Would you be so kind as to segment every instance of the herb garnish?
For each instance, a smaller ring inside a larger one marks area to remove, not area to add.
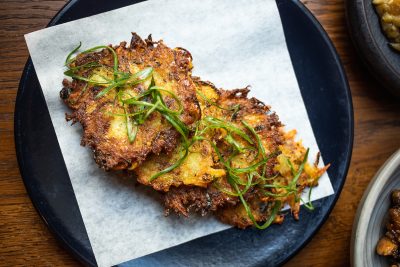
[[[96,46],[80,53],[84,54],[109,51],[113,59],[113,66],[104,65],[94,60],[81,65],[76,65],[77,58],[72,56],[81,48],[81,43],[70,52],[65,60],[65,64],[68,69],[64,74],[74,79],[86,82],[85,86],[78,98],[82,96],[89,86],[98,86],[103,88],[95,97],[100,98],[108,94],[111,90],[116,90],[115,102],[122,106],[124,113],[117,113],[107,112],[108,115],[125,117],[127,136],[130,143],[134,142],[142,124],[155,112],[161,115],[181,136],[181,147],[179,159],[173,164],[149,178],[149,183],[180,166],[188,156],[190,147],[197,142],[202,141],[208,142],[214,150],[220,162],[224,167],[227,173],[226,178],[230,188],[225,188],[216,180],[213,185],[223,193],[239,198],[249,218],[258,229],[265,229],[273,223],[282,206],[281,198],[286,197],[293,194],[298,202],[298,195],[297,182],[301,175],[308,157],[308,148],[297,172],[291,162],[287,159],[293,177],[288,185],[275,184],[274,180],[278,175],[271,177],[266,177],[266,168],[269,160],[278,155],[277,151],[268,155],[260,137],[255,130],[248,122],[244,121],[234,123],[210,116],[206,116],[197,122],[195,130],[191,129],[181,121],[180,116],[183,112],[183,106],[178,97],[172,92],[156,85],[153,74],[154,70],[151,66],[133,74],[119,71],[118,57],[116,51],[110,46]],[[260,225],[255,218],[250,206],[247,202],[245,195],[254,186],[265,196],[274,198],[273,206],[269,205],[270,215],[264,224]],[[240,109],[240,105],[236,105],[226,108],[207,98],[200,90],[196,92],[205,102],[222,110],[232,112],[231,121]],[[229,155],[223,155],[212,137],[216,131],[224,131],[221,137],[229,148]],[[132,96],[126,89],[145,82],[150,82],[146,90],[138,95]],[[247,158],[252,158],[248,166],[235,166],[238,162],[234,160],[243,156]],[[99,68],[104,68],[111,74],[112,78],[96,75],[95,71]],[[163,96],[167,95],[173,99],[177,107],[171,108],[166,105]],[[300,199],[308,209],[313,209],[310,199],[311,188],[309,194],[309,199],[307,203]],[[271,190],[284,189],[285,193],[275,193]]]

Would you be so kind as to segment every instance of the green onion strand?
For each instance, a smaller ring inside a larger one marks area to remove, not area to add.
[[[293,179],[290,184],[291,186],[295,186],[300,176],[303,171],[305,165],[307,161],[309,152],[309,147],[306,151],[304,158],[299,168],[297,173]]]
[[[311,194],[313,187],[310,187],[309,189],[308,196],[308,200],[306,203],[301,197],[300,199],[306,208],[312,211],[313,210],[315,209],[312,203],[311,198]]]
[[[152,114],[157,113],[167,121],[172,128],[178,132],[181,138],[181,146],[178,159],[168,167],[156,173],[149,178],[150,183],[163,175],[172,171],[182,165],[191,151],[190,148],[198,141],[208,142],[217,156],[219,162],[226,171],[226,179],[231,188],[225,188],[216,180],[211,184],[224,194],[239,198],[249,218],[257,229],[265,229],[273,223],[281,208],[282,203],[279,199],[294,194],[296,202],[298,198],[298,190],[297,183],[303,171],[308,158],[309,148],[296,172],[291,161],[286,158],[293,177],[288,185],[274,184],[275,179],[280,174],[270,177],[266,177],[267,164],[270,159],[277,156],[278,152],[268,154],[257,131],[247,122],[243,120],[239,123],[234,123],[211,116],[206,116],[197,122],[195,129],[186,125],[180,118],[184,110],[182,103],[175,93],[155,84],[153,67],[147,67],[133,74],[119,70],[118,54],[111,46],[98,46],[85,50],[80,54],[86,54],[106,49],[113,55],[113,66],[108,66],[95,61],[76,66],[72,63],[77,60],[74,55],[81,47],[81,42],[68,55],[65,61],[65,66],[69,68],[63,73],[68,77],[85,82],[85,86],[78,98],[83,95],[89,85],[104,87],[94,98],[101,98],[115,89],[114,106],[118,103],[123,109],[125,113],[104,112],[112,116],[120,116],[125,118],[127,136],[130,143],[135,142],[140,126],[144,124]],[[256,187],[265,196],[275,199],[268,218],[260,225],[254,216],[251,209],[244,196],[248,191]],[[228,107],[222,106],[208,98],[203,92],[197,90],[197,94],[207,103],[220,109],[232,112],[231,121],[235,118],[240,109],[239,104]],[[226,130],[220,140],[229,148],[222,154],[214,137],[215,133],[213,130],[222,130]],[[128,89],[146,82],[151,78],[150,83],[143,92],[135,93]],[[107,68],[112,77],[110,78],[97,74],[101,79],[94,79],[95,73],[100,68]],[[248,158],[250,154],[252,158],[248,166],[234,167],[243,157]],[[314,208],[311,202],[311,187],[308,194],[308,203],[300,198],[306,208],[313,210]],[[167,106],[165,98],[172,99],[174,104]]]
[[[238,193],[239,194],[239,198],[241,201],[246,211],[248,216],[251,220],[255,227],[261,230],[268,228],[271,224],[272,224],[281,208],[281,201],[277,200],[276,200],[273,208],[271,213],[269,217],[265,222],[264,224],[260,225],[258,223],[254,217],[251,210],[236,184],[234,184],[235,189]]]
[[[133,123],[132,124],[131,118],[127,115],[130,113],[128,113],[126,108],[124,108],[125,113],[126,123],[128,138],[131,144],[132,143],[135,141],[137,134],[138,130],[138,126]]]
[[[70,63],[72,55],[77,52],[80,48],[82,44],[83,43],[79,42],[79,45],[72,50],[68,55],[65,61],[65,65],[68,65]]]
[[[173,170],[181,165],[188,155],[188,150],[186,147],[185,150],[183,157],[182,155],[174,164],[159,172],[153,175],[149,180],[150,183],[162,175],[169,172]]]

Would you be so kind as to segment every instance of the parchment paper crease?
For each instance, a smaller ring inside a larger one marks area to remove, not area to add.
[[[80,147],[81,129],[79,125],[71,126],[66,123],[64,114],[69,111],[59,98],[64,69],[63,65],[66,55],[82,40],[83,49],[104,44],[117,44],[121,41],[129,41],[133,30],[144,38],[152,32],[154,40],[163,39],[168,46],[173,47],[179,46],[188,49],[194,57],[194,74],[212,82],[225,89],[241,88],[248,85],[252,85],[252,94],[272,106],[288,129],[296,128],[306,147],[311,149],[310,155],[315,155],[318,149],[308,118],[286,46],[281,22],[275,1],[271,0],[194,0],[190,1],[168,0],[150,0],[135,5],[30,33],[25,36],[28,46],[48,107],[90,241],[99,266],[110,266],[186,242],[193,239],[229,228],[211,217],[183,219],[172,216],[165,218],[163,214],[163,208],[155,192],[134,187],[134,182],[119,178],[98,168],[92,158],[92,153],[89,149]],[[324,175],[320,180],[320,184],[313,192],[313,200],[332,194],[333,190],[328,176]]]

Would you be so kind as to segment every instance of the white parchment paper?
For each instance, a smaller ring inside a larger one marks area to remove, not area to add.
[[[275,0],[194,0],[190,1],[170,0],[150,0],[138,4],[31,33],[25,36],[28,46],[48,107],[90,241],[99,266],[110,266],[180,244],[196,238],[229,228],[211,217],[183,219],[172,216],[165,218],[158,195],[148,189],[134,187],[134,182],[100,170],[94,162],[91,151],[79,145],[82,132],[79,125],[71,126],[66,123],[65,114],[68,110],[59,98],[64,69],[63,65],[66,55],[82,40],[83,49],[104,44],[117,44],[121,41],[129,41],[133,30],[144,38],[152,32],[154,40],[163,39],[169,47],[179,46],[188,49],[194,57],[194,74],[215,83],[219,88],[241,88],[248,85],[252,85],[252,94],[271,106],[278,114],[288,129],[296,128],[306,147],[311,148],[310,155],[315,155],[319,150],[307,115],[287,49],[281,22]],[[321,198],[334,193],[329,178],[326,173],[320,180],[319,186],[313,190],[313,199]]]

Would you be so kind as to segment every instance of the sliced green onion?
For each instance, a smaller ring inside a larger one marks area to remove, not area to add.
[[[215,182],[214,184],[213,182],[213,186],[219,190],[220,191],[226,194],[232,196],[237,197],[240,195],[229,190],[227,190],[223,188],[222,187],[219,183]]]
[[[110,111],[105,112],[107,115],[114,116],[127,117],[125,116],[131,117],[138,116],[136,115],[142,114],[147,111],[144,111],[146,110],[138,112],[132,113],[120,113],[108,112]]]
[[[143,81],[150,77],[150,74],[151,76],[153,72],[153,68],[152,67],[148,67],[142,70],[137,72],[131,76],[130,75],[130,79],[132,79],[136,81]]]
[[[264,147],[259,136],[256,132],[253,127],[250,126],[247,122],[243,120],[242,123],[254,136],[256,138],[258,151],[259,151],[256,157],[257,158],[259,153],[261,153],[262,157],[265,158],[266,156],[266,152]]]
[[[188,148],[185,148],[185,152],[183,156],[176,162],[172,165],[163,170],[152,176],[149,180],[149,182],[151,182],[159,177],[164,174],[169,172],[178,167],[181,165],[188,155]]]
[[[291,172],[294,178],[296,175],[296,170],[295,172],[294,167],[292,163],[289,158],[285,157],[288,164],[291,170]]]
[[[103,46],[97,46],[89,49],[82,52],[80,53],[83,54],[87,54],[95,51],[101,49],[106,49],[110,51],[112,53],[113,57],[114,64],[113,66],[114,72],[114,76],[116,76],[118,71],[118,57],[115,51],[112,47],[108,46]]]
[[[231,134],[227,134],[229,135],[226,135],[225,140],[234,147],[235,147],[236,150],[241,153],[242,151],[243,153],[244,148],[233,138]]]
[[[306,151],[304,158],[299,168],[297,173],[293,179],[290,184],[292,186],[294,185],[295,186],[302,172],[307,161],[309,152],[309,147]]]
[[[132,143],[135,141],[137,134],[138,130],[138,126],[133,124],[129,116],[126,108],[124,108],[125,113],[126,123],[128,138],[131,144]]]
[[[171,125],[181,134],[186,144],[187,142],[188,144],[187,133],[188,135],[188,130],[184,123],[182,122],[174,116],[167,113],[162,113],[162,114]]]
[[[264,177],[264,176],[257,173],[256,172],[256,176],[261,180],[264,181],[264,182],[269,180],[273,180],[279,176],[279,174],[273,175],[275,176],[268,177]]]
[[[301,197],[300,199],[303,203],[306,208],[310,210],[314,210],[315,209],[312,203],[311,198],[311,194],[313,187],[312,185],[309,189],[308,196],[308,200],[306,203]]]
[[[68,76],[74,79],[84,81],[91,84],[100,85],[106,85],[110,83],[108,82],[101,82],[93,80],[89,78],[74,74],[75,73],[71,72],[69,70],[64,72],[64,75]]]
[[[204,118],[204,120],[207,124],[208,122],[208,127],[211,128],[221,128],[236,134],[246,140],[248,143],[253,144],[253,142],[246,133],[236,126],[232,124],[217,118],[208,116]]]
[[[244,173],[254,171],[259,167],[267,163],[276,153],[274,153],[272,154],[260,161],[250,166],[243,168],[238,168],[234,169],[234,172],[237,173]]]
[[[157,109],[160,104],[160,102],[156,102],[153,107],[152,107],[148,110],[147,111],[144,116],[143,120],[146,120],[151,114],[152,113]]]
[[[131,81],[130,86],[134,82],[137,84],[144,82],[151,74],[153,70],[152,68],[147,68],[132,75],[130,75],[126,74],[121,77],[117,78],[113,83],[105,88],[96,95],[96,98],[100,98],[106,94],[111,90],[117,87],[119,87],[125,85],[129,79],[135,79],[132,83]]]
[[[120,85],[121,84],[115,83],[114,83],[110,85],[105,88],[97,94],[95,98],[99,98],[106,94],[111,90]]]
[[[174,111],[168,108],[166,106],[164,102],[160,93],[157,94],[157,97],[163,105],[164,106],[166,107],[165,109],[165,111],[167,111],[171,113],[177,114],[177,115],[182,113],[183,111],[183,106],[181,102],[177,96],[172,92],[161,87],[155,86],[151,86],[147,91],[151,92],[156,91],[160,92],[164,92],[168,94],[177,102],[178,106],[179,107],[177,111]]]
[[[91,62],[81,65],[70,68],[69,68],[67,72],[69,72],[73,73],[75,71],[82,69],[98,67],[103,66],[97,62]],[[64,73],[65,75],[65,72]]]
[[[68,55],[65,61],[65,65],[68,65],[70,63],[70,59],[74,53],[76,53],[80,48],[82,44],[83,43],[79,42],[79,45],[72,50]]]
[[[255,227],[261,230],[265,229],[270,226],[273,222],[275,220],[276,216],[280,210],[281,206],[281,201],[277,200],[276,200],[273,208],[271,213],[269,217],[264,224],[260,225],[258,223],[255,219],[252,213],[251,209],[248,205],[242,194],[241,194],[239,189],[237,185],[235,184],[234,183],[235,190],[238,192],[239,196],[240,199],[246,211],[248,216],[251,220]]]
[[[225,108],[219,105],[215,102],[214,102],[203,94],[200,90],[196,90],[197,94],[201,96],[205,101],[211,105],[223,110],[230,111],[235,111],[239,109],[240,107],[240,105],[238,104],[235,105],[230,108]]]
[[[79,70],[93,69],[99,67],[112,68],[95,61],[78,66],[70,67],[71,63],[77,58],[71,58],[81,48],[81,42],[78,47],[74,48],[67,57],[65,63],[69,68],[64,74],[74,79],[86,82],[85,88],[81,91],[82,96],[89,84],[105,86],[95,97],[99,98],[116,88],[115,102],[121,104],[124,110],[123,114],[107,112],[107,114],[115,116],[125,116],[126,126],[129,142],[133,143],[136,138],[139,126],[145,122],[154,112],[158,112],[181,136],[181,148],[179,159],[170,166],[150,177],[149,183],[180,166],[187,157],[193,144],[198,141],[205,141],[210,143],[220,162],[226,170],[226,178],[233,191],[221,187],[218,182],[212,183],[216,188],[225,194],[239,198],[254,226],[263,230],[273,223],[281,207],[281,201],[275,200],[269,217],[262,226],[256,221],[249,205],[244,198],[249,189],[255,187],[266,196],[278,198],[295,194],[295,201],[298,201],[298,194],[297,183],[302,173],[308,157],[309,149],[307,149],[303,160],[296,172],[291,161],[287,157],[286,159],[291,170],[293,178],[288,185],[273,184],[273,180],[279,175],[271,177],[265,177],[267,162],[278,153],[268,155],[260,137],[252,126],[245,121],[240,121],[244,127],[240,127],[225,120],[209,116],[204,117],[201,121],[197,122],[195,130],[187,126],[179,117],[185,109],[176,94],[162,87],[156,86],[153,74],[153,67],[148,67],[133,74],[118,70],[118,57],[115,50],[108,46],[96,46],[80,53],[87,54],[102,49],[108,49],[113,55],[113,80],[100,75],[104,81],[99,81],[89,77],[84,77],[78,74]],[[224,129],[227,133],[223,138],[229,147],[229,154],[223,155],[215,143],[205,137],[206,132],[214,129]],[[239,104],[226,108],[208,98],[201,91],[197,90],[197,94],[207,103],[220,109],[232,112],[232,121],[241,108]],[[237,168],[232,166],[236,156],[246,156],[247,151],[256,156],[249,162],[250,166]],[[137,95],[133,96],[125,89],[145,82],[151,76],[151,83],[145,91]],[[312,186],[309,191],[309,199],[307,203],[300,198],[306,208],[313,209],[311,199]],[[176,104],[167,106],[163,97],[171,97]],[[274,189],[284,189],[285,193],[274,193]],[[247,142],[244,146],[238,138],[242,139]]]

